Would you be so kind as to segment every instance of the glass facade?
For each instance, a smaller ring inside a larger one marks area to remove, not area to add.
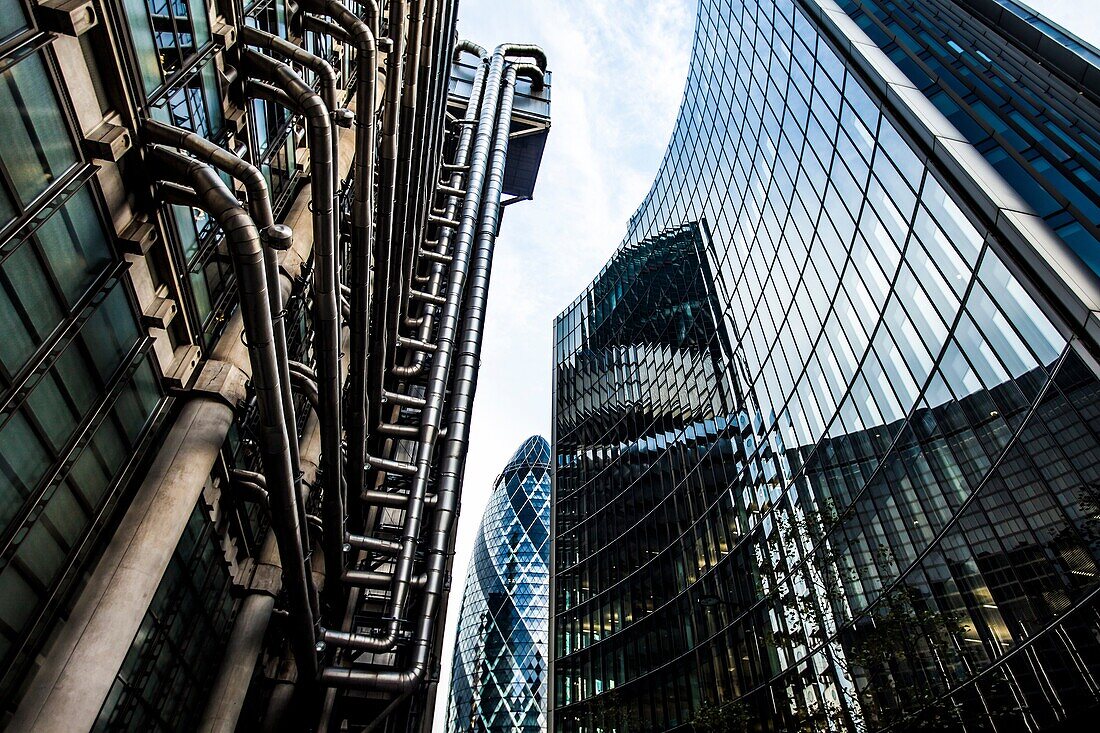
[[[141,326],[134,298],[125,282],[126,267],[109,234],[111,223],[90,161],[81,150],[79,129],[59,74],[53,36],[39,32],[18,0],[0,3],[0,375],[0,670],[0,700],[5,700],[23,678],[40,645],[67,604],[68,594],[95,556],[95,542],[117,500],[166,393],[151,351],[151,340]]]
[[[531,436],[517,450],[497,480],[482,519],[469,566],[456,639],[447,730],[451,733],[539,733],[546,729],[550,519],[550,445],[543,437]]]
[[[703,0],[681,112],[666,158],[617,255],[555,323],[552,657],[553,731],[740,730],[1073,730],[1096,711],[1100,668],[1098,486],[1100,395],[1094,341],[1065,322],[1009,257],[1001,228],[970,206],[958,180],[930,156],[921,131],[907,128],[840,44],[813,17],[844,13],[824,0]],[[946,34],[973,56],[993,33],[954,3],[848,2],[922,40],[924,61]],[[1058,125],[1035,118],[1033,137],[971,141],[1012,187],[1028,188],[997,165],[995,157],[1047,160],[1037,149]],[[1037,211],[1057,237],[1088,260],[1066,228],[1074,211]],[[994,109],[1049,92],[1022,76]],[[1051,76],[1079,109],[1095,118],[1092,92]],[[988,53],[987,81],[1018,54],[1003,41]],[[1087,150],[1098,138],[1077,127],[1067,135]],[[942,8],[935,25],[911,9]],[[1034,191],[1053,180],[1032,165]]]

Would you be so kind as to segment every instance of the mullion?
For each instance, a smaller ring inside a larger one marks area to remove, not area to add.
[[[124,388],[132,382],[133,375],[142,362],[151,344],[150,339],[139,341],[123,359],[110,384],[110,388],[89,412],[78,420],[72,432],[60,450],[53,450],[48,439],[43,439],[47,452],[55,456],[43,474],[30,490],[6,528],[0,528],[0,558],[10,553],[13,541],[50,486],[64,477],[62,473],[67,463],[82,447],[87,448],[96,430],[109,420]],[[118,470],[110,470],[107,474],[114,476]],[[120,434],[125,436],[126,430],[120,430]],[[32,430],[37,428],[32,423]]]
[[[0,403],[4,410],[0,414],[0,427],[5,422],[4,413],[15,409],[11,405],[22,404],[27,395],[11,392],[17,386],[22,390],[35,377],[40,380],[49,372],[71,342],[78,337],[81,331],[107,297],[119,283],[122,266],[116,262],[115,268],[104,271],[73,310],[73,315],[67,317],[37,346],[29,359],[12,378],[12,387],[0,394],[3,398]]]
[[[1005,103],[1027,118],[1038,130],[1043,127],[1028,110],[1022,108],[1017,99],[1006,95],[1004,99],[998,100],[989,96],[975,84],[964,77],[955,66],[956,61],[977,76],[985,78],[986,74],[964,55],[953,57],[945,56],[930,45],[922,50],[952,72],[958,82],[979,100],[995,111],[1001,111]],[[1046,153],[1039,140],[1035,139],[1007,114],[1000,118],[1014,132],[1026,140],[1031,148],[1042,152],[1038,156],[1071,181],[1079,180],[1062,163]],[[1015,151],[1001,139],[1001,135],[995,131],[973,110],[972,105],[960,96],[956,101],[975,117],[985,132],[998,141],[1003,149],[1011,154],[1014,159],[1031,169],[1030,163],[1023,157],[1023,151]],[[1087,186],[1077,186],[1089,198],[1100,206],[1100,193]],[[1078,163],[1100,178],[1100,170],[1079,160]],[[917,26],[904,23],[900,18],[898,22],[912,35]],[[1048,192],[1057,198],[1058,189],[1051,184]],[[1082,223],[1088,222],[1087,217],[1077,216]],[[904,49],[909,53],[916,53],[919,49]],[[1073,205],[1067,200],[1067,208]],[[1037,180],[1042,177],[1035,172]]]

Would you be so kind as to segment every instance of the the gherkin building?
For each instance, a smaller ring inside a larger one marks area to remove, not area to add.
[[[450,732],[535,733],[545,730],[546,724],[549,530],[551,484],[549,443],[541,436],[532,436],[522,443],[498,478],[484,513],[469,566],[459,622],[453,666],[448,726]]]

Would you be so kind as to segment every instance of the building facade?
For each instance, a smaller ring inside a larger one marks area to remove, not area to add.
[[[554,465],[550,729],[555,731],[1044,730],[1084,730],[1098,710],[1100,643],[1097,473],[1100,439],[1096,185],[1100,150],[1100,54],[1012,0],[702,0],[683,104],[663,165],[615,257],[555,323]]]
[[[337,729],[412,730],[431,723],[454,531],[492,249],[503,196],[530,197],[548,123],[549,93],[544,54],[533,46],[503,46],[491,52],[455,38],[456,1],[437,0],[0,0],[0,728],[13,731]],[[510,132],[525,141],[509,150]]]
[[[522,443],[496,481],[481,522],[468,569],[455,644],[448,719],[448,733],[541,733],[545,731],[548,669],[548,637],[551,474],[549,444],[542,436],[532,436]]]

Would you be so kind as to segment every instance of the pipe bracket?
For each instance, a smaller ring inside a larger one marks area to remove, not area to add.
[[[235,411],[247,399],[248,391],[249,376],[237,366],[228,362],[210,359],[203,364],[191,390],[194,394],[216,399],[223,402]]]

